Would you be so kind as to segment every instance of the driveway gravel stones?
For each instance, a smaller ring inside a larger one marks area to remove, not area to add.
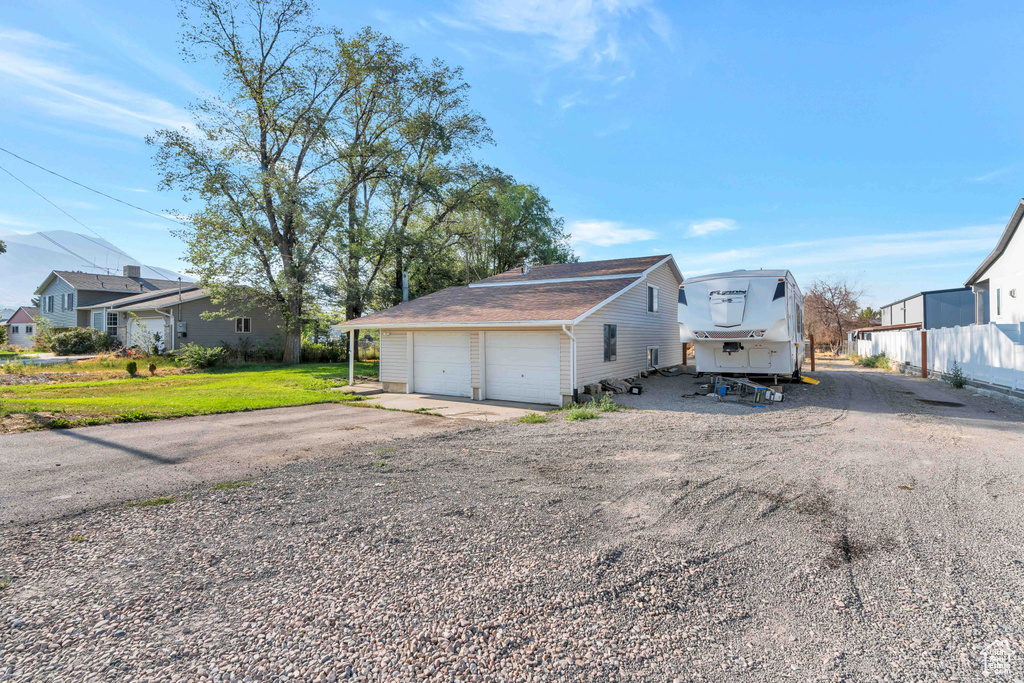
[[[293,463],[241,488],[180,490],[168,506],[111,508],[4,530],[0,543],[0,662],[0,680],[23,681],[718,681],[933,681],[976,680],[982,673],[984,646],[999,638],[1023,652],[1024,416],[1014,407],[905,377],[843,370],[820,372],[822,384],[764,412],[731,405],[719,412],[623,411],[582,423],[476,425],[384,445],[361,444],[332,456]],[[916,398],[952,398],[966,407],[929,406]]]

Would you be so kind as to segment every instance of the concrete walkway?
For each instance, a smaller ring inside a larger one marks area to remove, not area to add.
[[[382,393],[367,397],[367,402],[389,409],[427,413],[450,418],[491,422],[513,420],[530,413],[540,413],[552,410],[555,406],[492,400],[478,401],[467,398],[413,393],[409,394],[389,393]]]

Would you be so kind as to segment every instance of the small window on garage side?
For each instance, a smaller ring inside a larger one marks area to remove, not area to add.
[[[608,362],[616,360],[617,352],[617,326],[612,324],[604,324],[604,361]]]
[[[647,285],[647,311],[654,313],[658,312],[658,287],[651,285]]]
[[[235,327],[236,333],[242,334],[246,334],[251,332],[251,319],[247,317],[240,317],[235,319]]]
[[[652,369],[659,367],[659,347],[647,347],[647,368]]]

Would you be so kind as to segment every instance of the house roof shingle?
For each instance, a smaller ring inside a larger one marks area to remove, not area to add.
[[[180,302],[187,302],[208,297],[209,293],[205,289],[197,288],[182,291],[179,299],[179,293],[176,287],[172,290],[167,290],[165,294],[157,298],[153,298],[145,296],[129,297],[106,303],[111,309],[122,310],[145,310],[175,305]]]
[[[53,274],[60,277],[77,290],[93,291],[140,292],[176,288],[179,283],[175,280],[168,280],[87,273],[76,271],[53,271]]]
[[[484,324],[493,323],[570,322],[635,282],[640,278],[620,278],[609,280],[598,280],[527,284],[511,287],[452,287],[398,305],[392,308],[344,323],[337,327],[382,327],[414,324]]]
[[[670,256],[666,254],[651,256],[573,263],[532,266],[527,274],[523,274],[519,267],[475,282],[470,286],[481,285],[526,282],[569,278],[623,276],[633,274],[639,274]]]
[[[178,286],[171,288],[154,290],[94,305],[92,308],[96,308],[119,307],[134,303],[159,299],[166,297],[173,296],[176,300],[179,291]],[[187,285],[183,284],[180,291],[184,294],[198,289],[197,285],[191,283]]]
[[[38,307],[20,307],[15,312],[4,324],[28,323],[32,323],[35,318],[39,317],[40,311]]]

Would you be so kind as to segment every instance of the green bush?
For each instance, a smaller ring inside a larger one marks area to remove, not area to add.
[[[591,408],[599,412],[615,412],[624,410],[624,406],[621,405],[614,402],[609,393],[604,393],[599,399],[591,402],[587,407]]]
[[[53,334],[49,339],[48,344],[51,351],[59,356],[76,355],[102,352],[108,350],[111,345],[111,338],[104,332],[97,330],[85,328],[77,328]]]
[[[947,374],[942,378],[955,389],[963,389],[967,383],[967,379],[963,372],[961,367],[954,360],[953,368],[950,373]]]
[[[223,363],[225,359],[226,353],[223,347],[208,348],[193,344],[188,344],[181,349],[179,357],[182,363],[187,367],[194,369],[202,369],[214,367]]]
[[[337,342],[317,343],[304,342],[302,348],[301,363],[334,363],[347,362],[348,358],[347,350],[343,344]]]
[[[138,370],[136,361],[129,361],[125,366],[126,371],[128,372],[131,377],[135,377]]]
[[[593,419],[598,417],[599,415],[597,411],[587,406],[575,404],[567,409],[565,419],[569,421],[577,421]]]
[[[871,368],[889,369],[890,365],[889,360],[885,354],[885,352],[868,357],[858,358],[857,363],[864,367]]]

